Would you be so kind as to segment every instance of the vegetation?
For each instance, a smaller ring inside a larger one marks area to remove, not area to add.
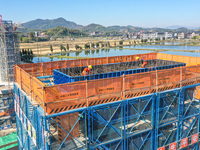
[[[20,28],[18,29],[17,30],[24,33],[27,33],[34,30],[40,31],[43,30],[54,28],[58,26],[59,26],[71,29],[77,29],[83,32],[88,33],[95,32],[99,32],[99,35],[110,36],[119,36],[123,35],[124,32],[128,30],[128,32],[138,32],[142,31],[147,32],[147,31],[160,32],[190,32],[194,31],[186,28],[179,28],[172,30],[173,29],[155,28],[146,28],[130,26],[112,26],[106,27],[99,24],[90,24],[86,26],[78,25],[74,22],[68,21],[63,18],[56,18],[58,19],[54,19],[50,20],[48,19],[42,20],[44,19],[38,19],[27,22],[22,24],[25,28],[21,29]]]
[[[22,49],[22,51],[20,51],[21,60],[27,62],[32,62],[33,58],[33,53],[32,49]]]
[[[82,47],[78,45],[75,45],[75,49],[77,50],[79,50],[77,49],[82,50]]]
[[[196,39],[195,40],[200,38],[198,37],[200,36],[193,36],[192,39]]]
[[[107,46],[110,47],[110,42],[109,43],[108,41]]]
[[[146,39],[144,39],[143,42],[145,43],[149,40]]]
[[[29,43],[29,41],[30,39],[26,37],[22,37],[22,41],[21,42],[25,43]]]
[[[73,29],[69,29],[65,27],[57,26],[57,27],[49,29],[42,31],[46,34],[44,35],[53,36],[59,36],[63,37],[66,36],[78,37],[83,36],[87,36],[87,34],[83,32],[79,31],[81,30]]]
[[[86,43],[85,45],[85,49],[90,49],[90,44]]]
[[[23,26],[27,28],[42,29],[44,29],[42,30],[52,28],[54,27],[61,26],[73,29],[80,29],[82,26],[70,21],[68,21],[63,18],[56,18],[58,19],[54,19],[50,20],[48,19],[42,20],[44,19],[38,19],[27,22],[22,24]]]
[[[51,53],[53,53],[53,46],[51,44],[50,47]]]
[[[63,49],[66,53],[66,49],[61,43],[60,46],[61,53]]]
[[[66,48],[69,52],[69,44],[67,44]]]
[[[43,41],[47,41],[50,39],[47,37],[34,37],[36,36],[32,33],[34,32],[30,32],[28,36],[29,37],[24,36],[24,34],[19,34],[19,38],[20,42],[25,43],[30,43]]]
[[[98,48],[99,47],[99,43],[96,43],[96,47]]]
[[[93,43],[91,43],[91,48],[95,48],[95,44]]]
[[[155,41],[160,41],[160,38],[156,38]]]
[[[120,42],[119,40],[119,45],[123,45],[123,40],[121,40]]]

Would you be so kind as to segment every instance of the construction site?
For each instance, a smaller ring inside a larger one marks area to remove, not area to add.
[[[16,121],[19,149],[43,149],[47,150],[62,149],[81,149],[112,150],[116,149],[127,150],[131,149],[136,150],[145,150],[149,149],[153,150],[184,149],[199,149],[200,109],[199,104],[200,94],[199,90],[200,86],[200,59],[197,57],[163,54],[164,53],[148,53],[135,55],[70,60],[16,65],[15,70],[14,96],[15,102]],[[85,76],[81,75],[82,70],[89,65],[93,66],[91,75]],[[144,68],[140,68],[143,60],[147,61],[148,65]],[[135,60],[138,56],[141,60]]]
[[[1,131],[17,127],[17,137],[19,149],[50,150],[62,149],[64,150],[79,149],[112,150],[167,150],[186,149],[199,150],[200,111],[200,61],[199,57],[194,57],[175,55],[160,53],[150,53],[133,55],[70,60],[25,64],[20,64],[19,45],[16,28],[11,21],[3,21],[0,15],[1,26],[0,31],[0,120],[0,125]],[[82,72],[88,65],[92,65],[92,73],[83,77]],[[148,62],[146,66],[142,66],[144,62]],[[5,147],[0,142],[0,148]],[[16,142],[12,142],[6,145],[10,145]]]

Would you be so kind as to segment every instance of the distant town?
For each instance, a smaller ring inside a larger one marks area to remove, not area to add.
[[[200,35],[200,31],[194,32],[184,33],[186,32],[175,33],[177,32],[145,32],[141,31],[136,33],[131,33],[127,32],[123,35],[125,38],[132,39],[147,39],[151,41],[152,40],[160,40],[177,39],[197,39]]]

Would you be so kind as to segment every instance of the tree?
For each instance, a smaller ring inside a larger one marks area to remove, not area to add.
[[[79,45],[75,45],[75,48],[76,50],[79,49]]]
[[[144,39],[143,42],[146,43],[147,41],[147,39]]]
[[[27,50],[25,48],[24,55],[27,55]]]
[[[193,36],[192,39],[197,39],[199,37],[197,36]]]
[[[116,45],[116,40],[114,43],[115,47]]]
[[[34,32],[29,32],[29,39],[33,40],[34,38]]]
[[[65,52],[66,50],[66,49],[61,43],[60,47],[61,53],[63,49]]]
[[[24,49],[22,49],[22,55],[24,55]]]
[[[108,47],[110,47],[110,42],[107,43]]]
[[[67,49],[69,52],[69,45],[68,43],[66,47]]]
[[[144,41],[142,38],[141,40],[142,44]]]
[[[32,56],[33,54],[33,52],[31,48],[30,53]]]
[[[101,47],[104,47],[104,44],[102,42]]]
[[[160,38],[156,38],[155,41],[160,41]]]
[[[62,45],[60,43],[60,49],[62,53]]]
[[[30,56],[30,50],[28,49],[27,55]]]
[[[50,47],[51,53],[53,53],[53,46],[51,44]]]
[[[29,38],[25,37],[23,37],[22,40],[23,43],[28,43],[29,42]]]
[[[24,36],[23,33],[19,33],[19,39],[21,43]]]
[[[63,45],[63,49],[66,53],[66,49]]]
[[[84,47],[86,48],[84,49],[90,49],[90,46],[87,42]]]
[[[99,47],[99,43],[96,43],[96,47],[98,48]]]
[[[95,48],[95,44],[93,43],[91,43],[91,47],[94,48]]]
[[[119,45],[123,45],[123,41],[121,41],[123,40],[119,41]]]

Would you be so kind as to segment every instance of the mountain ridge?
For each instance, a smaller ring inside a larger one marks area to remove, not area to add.
[[[142,31],[147,32],[145,31],[160,32],[165,32],[169,31],[180,32],[190,32],[196,30],[200,28],[193,29],[189,29],[184,27],[178,26],[170,26],[165,28],[155,27],[151,28],[137,27],[131,25],[123,26],[115,25],[106,27],[102,25],[93,23],[90,24],[85,26],[77,24],[76,23],[72,21],[68,21],[65,19],[61,17],[60,18],[49,20],[51,19],[38,19],[32,20],[22,24],[25,28],[40,29],[44,30],[57,27],[58,26],[67,27],[65,28],[73,29],[77,29],[87,33],[92,32],[124,32],[137,32]]]

